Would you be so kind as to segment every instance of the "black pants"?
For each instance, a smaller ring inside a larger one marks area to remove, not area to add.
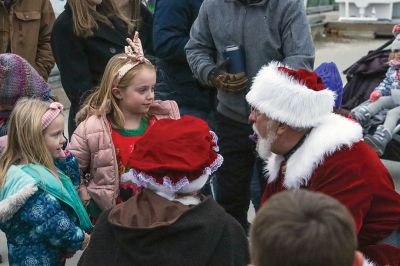
[[[255,143],[249,139],[249,135],[253,132],[251,125],[237,122],[218,113],[216,115],[216,131],[219,141],[220,152],[224,159],[223,164],[217,172],[216,189],[216,200],[223,208],[239,222],[246,231],[248,230],[248,224],[247,215],[250,199],[250,184],[255,157]]]

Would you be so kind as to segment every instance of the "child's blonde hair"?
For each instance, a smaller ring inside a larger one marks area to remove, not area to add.
[[[119,107],[116,99],[112,92],[112,88],[116,87],[123,90],[127,88],[131,84],[137,73],[144,69],[147,69],[155,71],[155,67],[150,63],[141,63],[132,68],[121,78],[118,84],[114,84],[119,70],[126,64],[130,62],[130,59],[127,59],[125,54],[117,54],[110,59],[105,69],[99,88],[96,88],[95,91],[88,96],[83,103],[82,110],[85,114],[85,116],[78,112],[76,120],[78,125],[82,120],[81,118],[86,118],[94,112],[97,115],[101,115],[107,113],[108,117],[113,128],[121,129],[124,127],[125,119],[123,114]]]
[[[116,5],[113,0],[103,0],[101,4],[101,11],[91,9],[87,0],[68,0],[68,3],[71,9],[72,13],[73,28],[76,35],[80,37],[88,37],[93,35],[95,33],[93,31],[98,29],[100,23],[105,24],[111,27],[114,27],[109,19],[110,16],[115,16],[125,22],[128,28],[128,33],[131,34],[134,32],[135,26],[130,20],[130,19],[123,15],[122,13]]]
[[[53,159],[46,145],[44,137],[45,130],[42,127],[42,118],[46,111],[48,110],[50,103],[35,99],[22,98],[17,103],[10,115],[8,122],[8,127],[7,131],[8,135],[7,146],[4,152],[0,157],[0,184],[3,185],[6,177],[7,172],[10,166],[14,164],[25,164],[29,163],[38,164],[43,166],[54,172],[56,170]]]

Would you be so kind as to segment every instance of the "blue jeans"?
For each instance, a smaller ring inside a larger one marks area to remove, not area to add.
[[[385,109],[389,109],[385,119],[384,125],[383,125],[385,129],[387,129],[392,135],[394,130],[397,125],[400,118],[400,106],[394,101],[392,96],[383,96],[378,99],[378,100],[367,105],[367,108],[370,112],[372,116],[376,114],[380,111]]]

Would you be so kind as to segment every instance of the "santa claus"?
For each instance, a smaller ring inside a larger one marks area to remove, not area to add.
[[[259,138],[257,148],[258,153],[266,162],[266,185],[263,196],[263,202],[267,202],[270,197],[279,191],[303,188],[324,193],[334,197],[344,204],[351,212],[355,221],[360,250],[378,265],[400,265],[400,196],[395,190],[392,178],[377,156],[362,140],[362,129],[356,122],[332,113],[336,94],[326,88],[320,78],[314,73],[303,69],[294,70],[276,63],[271,63],[262,68],[254,79],[250,92],[246,95],[246,99],[253,108],[249,118],[254,124],[254,129]]]

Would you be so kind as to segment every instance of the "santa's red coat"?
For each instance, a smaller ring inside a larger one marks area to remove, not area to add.
[[[338,141],[327,145],[318,141],[318,137],[331,127],[327,126],[324,130],[317,129],[316,132],[312,132],[303,144],[287,162],[285,176],[282,172],[283,157],[275,155],[270,161],[267,168],[270,172],[270,176],[266,185],[262,201],[268,203],[268,198],[278,192],[289,189],[303,188],[324,193],[336,198],[349,209],[354,218],[358,235],[359,249],[368,258],[378,265],[391,265],[396,266],[400,265],[400,247],[396,247],[386,244],[377,244],[382,240],[386,238],[395,230],[400,230],[400,195],[395,191],[393,181],[390,175],[375,153],[362,141],[356,141],[358,134],[354,134],[357,130],[351,130],[346,134],[352,137],[350,141],[346,138],[348,142]],[[354,125],[348,124],[348,121],[339,121],[335,117],[333,125],[338,122],[338,126]]]

